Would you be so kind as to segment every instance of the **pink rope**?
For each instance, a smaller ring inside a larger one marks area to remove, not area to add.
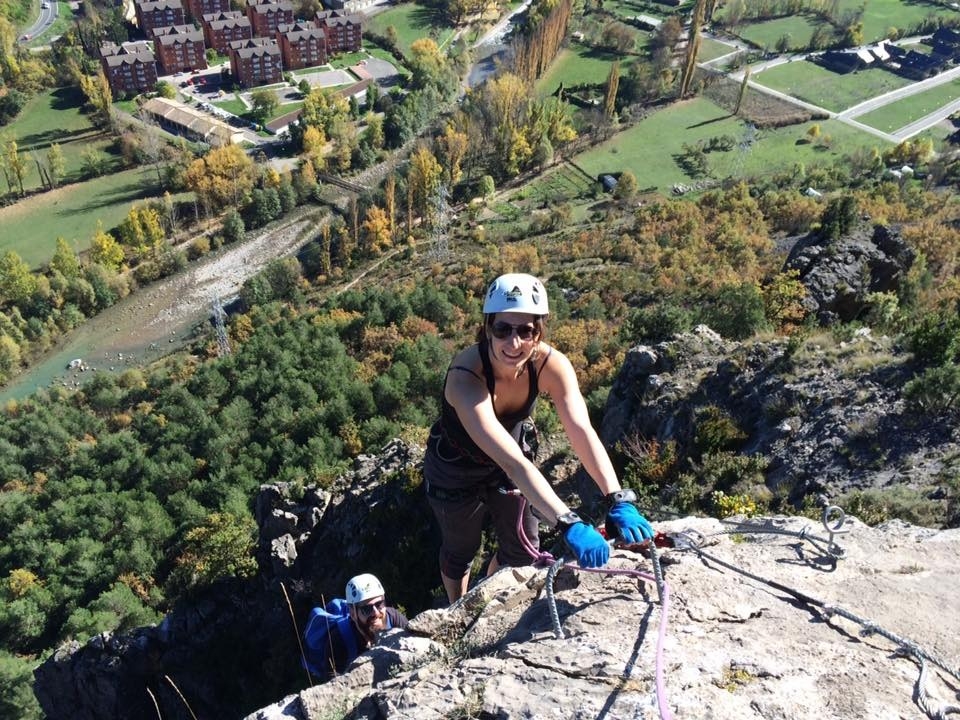
[[[669,585],[663,580],[660,593],[661,609],[658,630],[655,659],[655,687],[659,713],[661,720],[674,720],[666,698],[665,679],[665,655],[664,648],[667,629],[669,605]],[[534,565],[552,564],[555,560],[551,554],[544,552],[533,546],[523,529],[523,514],[526,504],[526,498],[518,490],[509,491],[521,498],[517,524],[517,533],[522,545],[532,557]],[[636,577],[650,583],[656,584],[656,579],[653,575],[637,570],[621,569],[583,568],[575,563],[565,563],[564,567],[595,573]]]

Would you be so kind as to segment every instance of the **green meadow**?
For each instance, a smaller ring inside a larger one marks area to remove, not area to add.
[[[405,55],[409,53],[410,47],[415,40],[426,37],[433,37],[439,46],[443,47],[453,35],[454,29],[445,22],[439,11],[412,3],[404,3],[364,20],[365,30],[385,36],[387,27],[392,26],[396,29],[398,46]]]
[[[879,67],[846,74],[838,74],[809,61],[799,60],[782,64],[751,75],[752,81],[769,88],[780,91],[833,112],[839,112],[872,98],[908,85],[911,81]]]
[[[4,127],[3,137],[15,140],[21,153],[26,153],[29,158],[33,153],[43,157],[53,143],[59,144],[64,157],[66,174],[65,183],[81,180],[82,154],[92,148],[112,156],[112,139],[91,125],[87,115],[81,112],[82,96],[79,90],[74,88],[62,88],[44,92],[32,98],[13,122]],[[28,169],[23,187],[28,192],[42,187],[39,175],[32,160],[28,160]],[[113,156],[113,166],[118,166],[119,160]]]
[[[887,132],[893,132],[929,114],[960,97],[960,79],[956,79],[920,93],[915,94],[856,117],[859,122]]]
[[[637,178],[639,188],[654,188],[667,195],[675,183],[690,184],[694,181],[680,169],[676,159],[682,153],[684,144],[693,145],[717,136],[728,135],[740,142],[747,133],[744,122],[703,97],[675,104],[653,114],[604,143],[577,156],[574,160],[591,176],[630,170]],[[835,120],[820,121],[821,137],[829,138],[829,142],[808,143],[806,134],[812,123],[758,131],[749,150],[742,151],[736,146],[732,151],[707,153],[708,166],[712,175],[719,180],[728,176],[766,175],[789,169],[799,162],[805,165],[830,164],[858,148],[884,145],[883,141]]]
[[[63,237],[71,243],[78,252],[88,248],[100,222],[105,230],[112,228],[125,218],[133,204],[157,197],[157,178],[153,168],[141,167],[62,187],[50,192],[39,193],[0,210],[0,225],[3,229],[0,251],[15,250],[31,267],[39,267],[52,257],[57,237]]]

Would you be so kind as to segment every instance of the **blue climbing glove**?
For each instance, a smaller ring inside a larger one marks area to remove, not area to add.
[[[592,568],[604,566],[609,558],[609,546],[601,534],[592,526],[580,521],[569,526],[564,533],[564,538],[567,544],[576,556],[579,565],[584,568]]]
[[[629,499],[622,499],[615,502],[608,512],[606,520],[606,527],[608,538],[617,535],[627,542],[639,543],[646,539],[654,538],[654,532],[652,526],[638,511]],[[627,490],[612,494],[616,496],[620,495],[626,498],[635,497],[633,491]]]

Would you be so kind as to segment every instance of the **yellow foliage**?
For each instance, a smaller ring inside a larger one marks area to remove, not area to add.
[[[496,270],[497,274],[508,272],[523,272],[537,275],[541,269],[538,249],[535,245],[519,242],[503,247],[499,264],[500,269]]]
[[[7,580],[7,587],[9,592],[13,599],[18,599],[23,597],[31,591],[34,587],[40,586],[44,583],[31,571],[24,568],[18,568],[10,571]]]
[[[757,512],[757,507],[755,501],[748,496],[743,494],[733,495],[726,495],[722,490],[717,490],[711,493],[711,500],[717,516],[721,519],[735,515],[740,515],[748,517],[754,516]]]

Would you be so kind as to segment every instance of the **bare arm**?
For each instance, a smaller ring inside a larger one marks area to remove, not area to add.
[[[540,387],[552,400],[573,450],[603,495],[618,491],[621,487],[608,454],[590,421],[587,406],[580,390],[574,368],[566,356],[554,349],[545,363],[540,374]]]

